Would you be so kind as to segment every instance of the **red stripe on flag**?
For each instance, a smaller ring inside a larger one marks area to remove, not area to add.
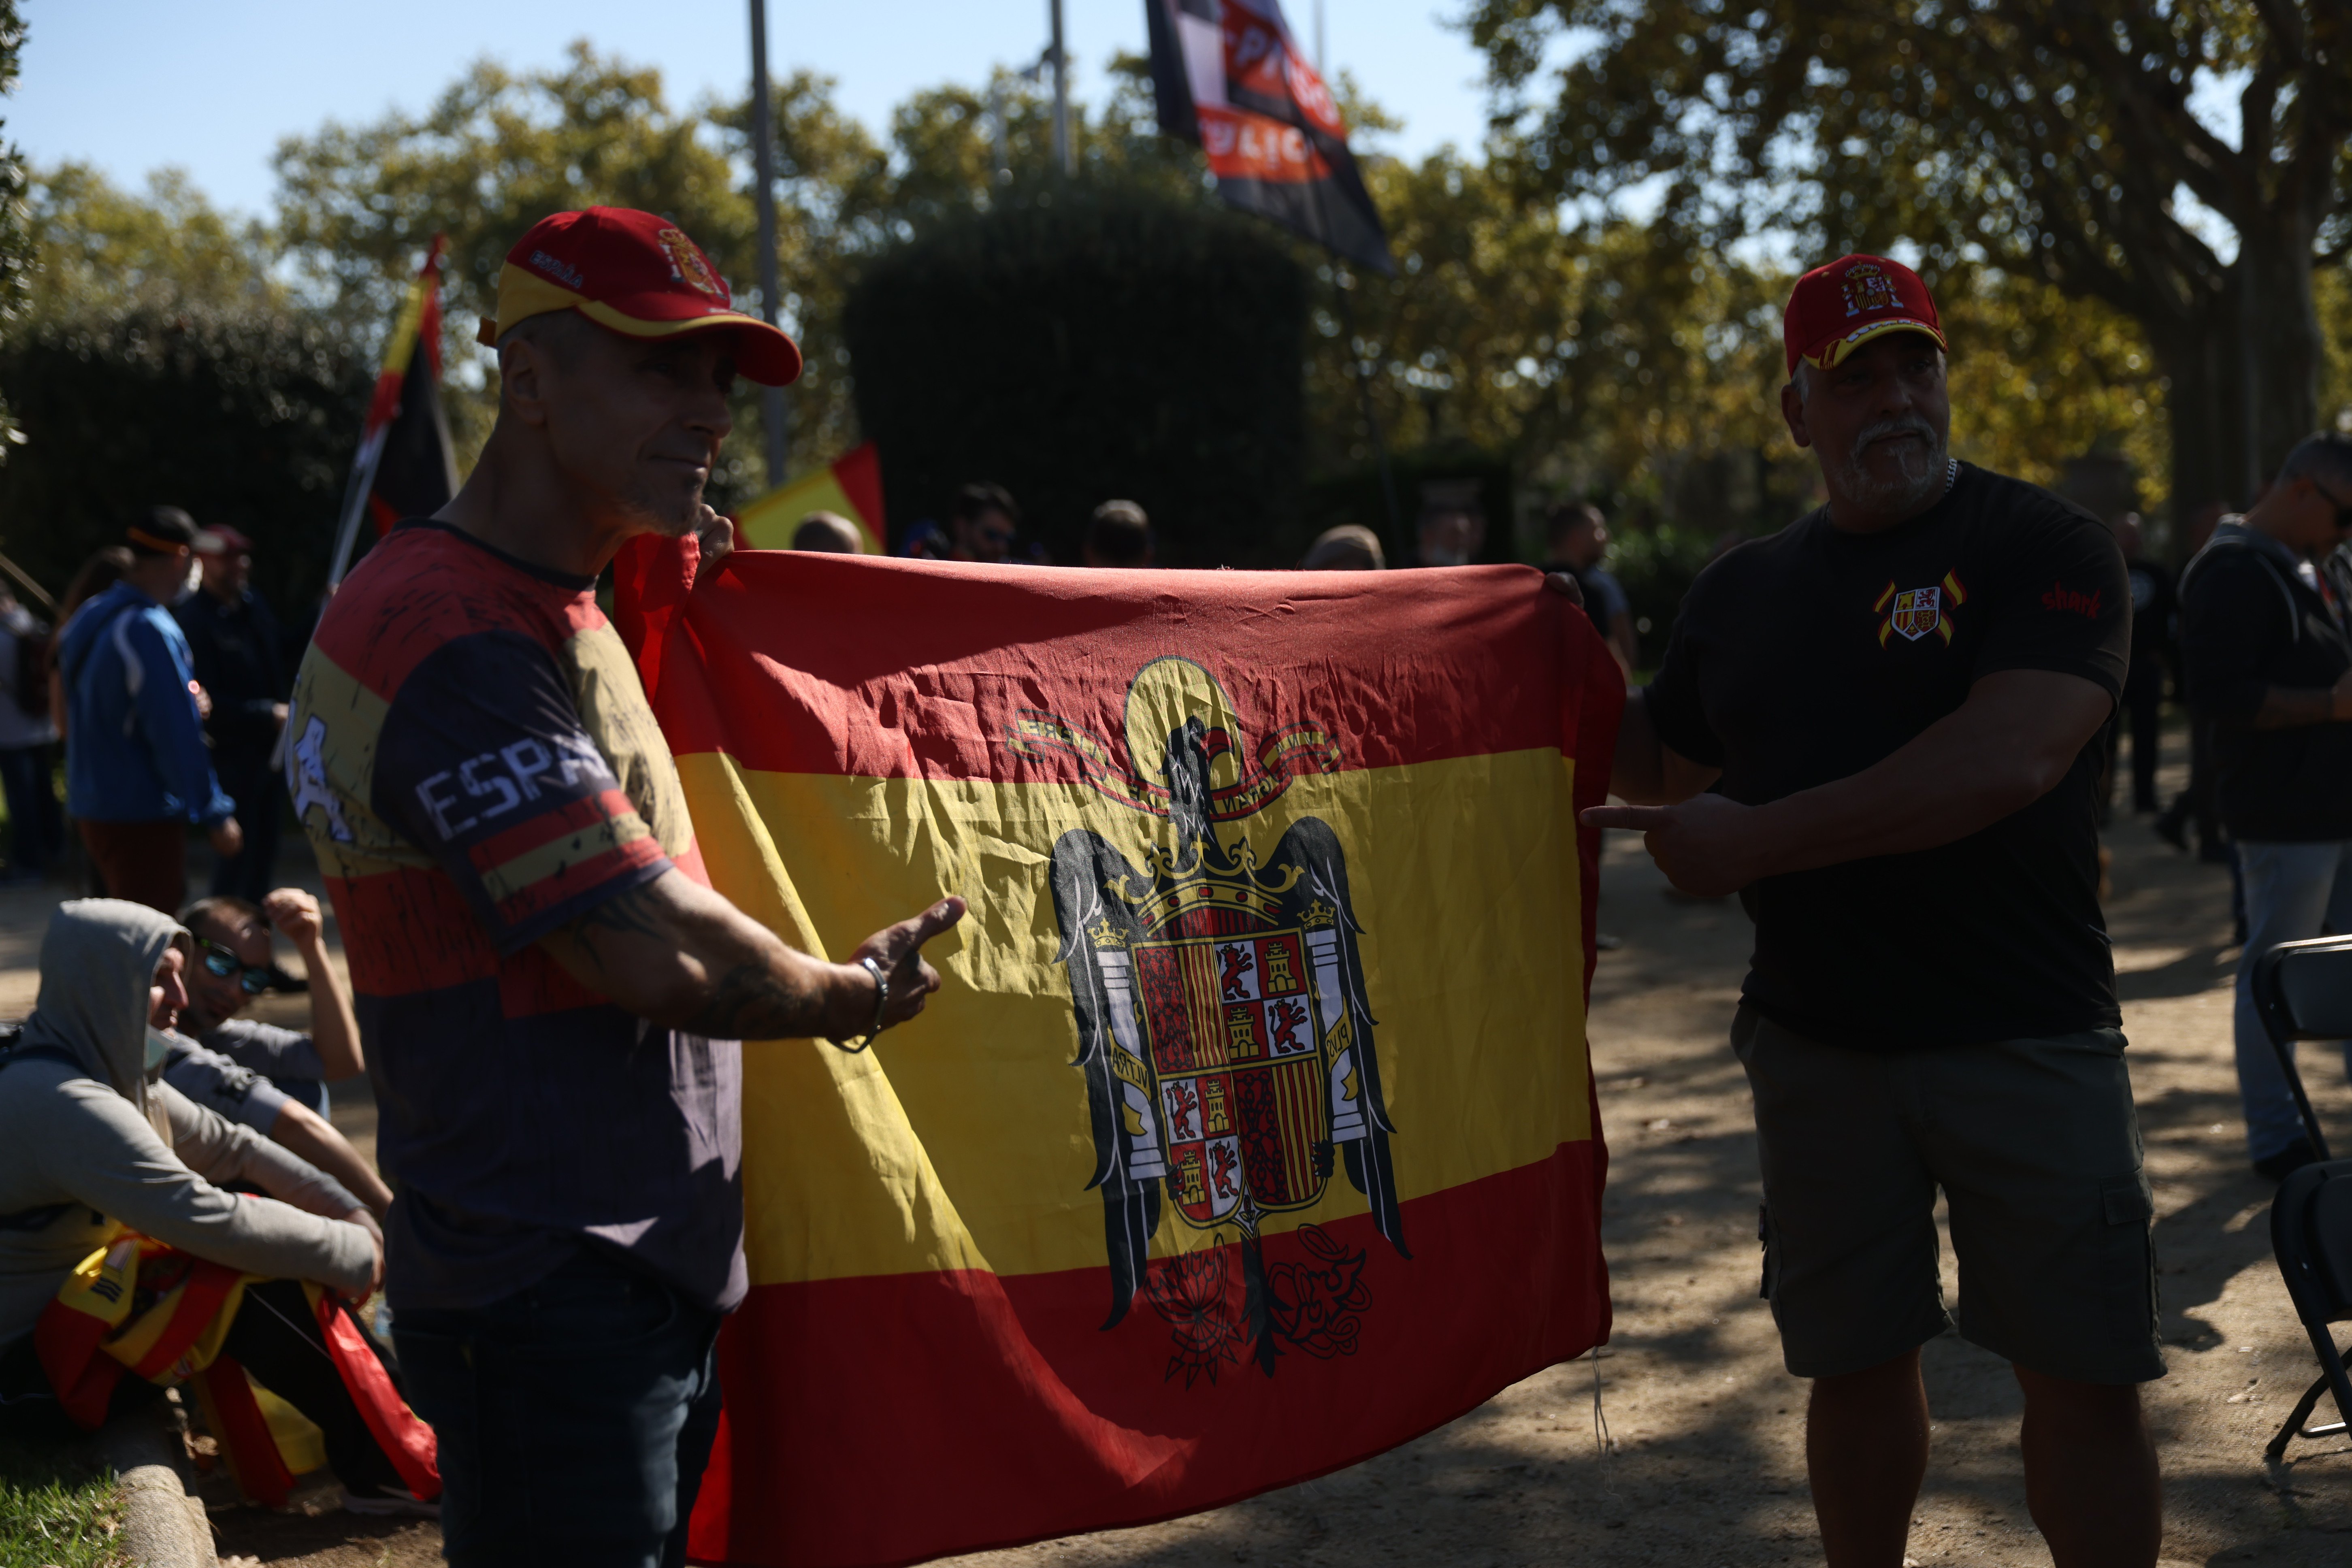
[[[1123,693],[1100,679],[1106,666],[1129,673],[1176,649],[1239,649],[1199,658],[1237,708],[1244,752],[1290,725],[1319,726],[1337,744],[1340,769],[1389,767],[1491,752],[1559,747],[1586,668],[1608,656],[1588,621],[1527,566],[1379,573],[1186,573],[1149,572],[1063,571],[772,552],[740,552],[690,595],[675,543],[643,542],[619,563],[622,631],[636,650],[650,698],[677,753],[723,751],[762,771],[1030,783],[1079,781],[1080,763],[1065,752],[1014,752],[1006,734],[1023,714],[1045,710],[1087,731],[1125,763]],[[777,609],[793,604],[822,605],[828,635],[813,638]],[[1070,638],[1065,668],[1038,669],[1032,649]],[[1153,756],[1135,771],[1156,780],[1162,760]],[[726,720],[750,711],[763,716],[756,726]]]
[[[1142,1294],[1117,1328],[1102,1330],[1108,1271],[1099,1268],[1003,1279],[980,1272],[927,1273],[755,1288],[720,1339],[728,1411],[694,1516],[690,1551],[696,1562],[799,1568],[881,1568],[1087,1531],[1137,1525],[1213,1508],[1349,1466],[1455,1419],[1511,1384],[1607,1339],[1608,1284],[1597,1245],[1599,1141],[1561,1146],[1551,1159],[1404,1204],[1416,1256],[1401,1258],[1362,1215],[1322,1227],[1350,1251],[1367,1251],[1371,1305],[1360,1311],[1353,1353],[1285,1352],[1271,1377],[1245,1361],[1171,1389],[1171,1326]],[[878,1476],[897,1477],[887,1507],[874,1506]],[[1297,1246],[1280,1236],[1268,1240],[1270,1263]],[[1498,1300],[1522,1309],[1498,1320]]]

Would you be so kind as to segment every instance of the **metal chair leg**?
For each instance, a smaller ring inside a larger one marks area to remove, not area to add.
[[[2284,1422],[2263,1452],[2267,1462],[2276,1463],[2281,1459],[2289,1442],[2296,1436],[2303,1423],[2312,1413],[2321,1396],[2328,1390],[2330,1374],[2324,1371],[2298,1400]],[[2330,1428],[2302,1433],[2304,1436],[2315,1437],[2345,1430],[2340,1421]]]

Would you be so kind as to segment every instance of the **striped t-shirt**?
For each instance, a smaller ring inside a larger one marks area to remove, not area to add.
[[[677,866],[701,879],[677,773],[625,647],[593,601],[592,581],[530,566],[436,521],[410,521],[380,542],[331,599],[299,672],[288,731],[288,781],[297,811],[319,855],[345,944],[379,1113],[378,1154],[397,1194],[388,1228],[387,1289],[394,1309],[478,1307],[528,1287],[587,1245],[620,1252],[709,1307],[730,1309],[745,1291],[740,1174],[740,1046],[656,1027],[583,987],[534,943],[596,906]]]

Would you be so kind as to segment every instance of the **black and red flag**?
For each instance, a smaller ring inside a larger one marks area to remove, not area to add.
[[[431,514],[449,501],[457,486],[453,447],[437,392],[442,372],[439,285],[446,237],[436,234],[424,263],[406,295],[385,348],[346,495],[329,584],[338,583],[348,566],[362,515],[373,516],[379,535],[404,518]]]
[[[1385,232],[1349,148],[1345,122],[1318,73],[1301,57],[1276,0],[1146,0],[1159,129],[1202,146],[1223,197],[1234,206],[1264,216],[1346,258],[1382,274],[1394,274]]]

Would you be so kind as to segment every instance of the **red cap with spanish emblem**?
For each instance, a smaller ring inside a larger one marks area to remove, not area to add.
[[[657,338],[695,331],[727,330],[738,334],[737,366],[746,379],[779,386],[794,381],[802,370],[802,353],[793,340],[776,327],[733,309],[730,289],[696,243],[667,218],[634,209],[593,207],[552,215],[534,225],[509,253],[500,272],[496,316],[481,321],[477,341],[493,347],[500,332],[532,316],[570,308],[610,330],[633,337]]]
[[[1885,258],[1853,253],[1803,275],[1793,289],[1784,315],[1784,345],[1788,374],[1792,376],[1801,359],[1824,370],[1834,366],[1864,342],[1885,333],[1907,331],[1925,333],[1941,349],[1947,347],[1935,301],[1922,279],[1907,267]]]

